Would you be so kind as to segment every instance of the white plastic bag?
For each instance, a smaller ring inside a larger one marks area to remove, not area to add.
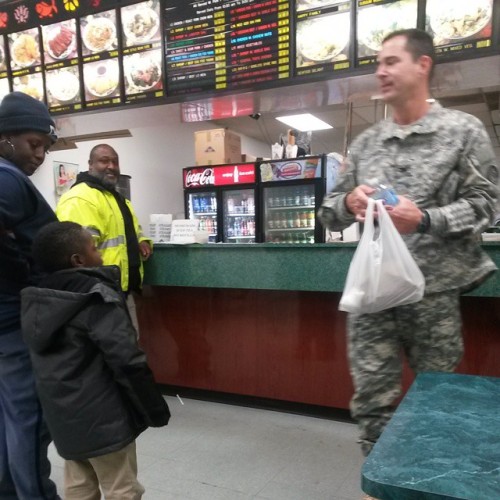
[[[339,306],[339,310],[355,313],[373,313],[397,306],[417,302],[423,297],[425,285],[425,278],[411,255],[402,238],[396,229],[381,200],[377,201],[370,199],[368,205],[363,233],[350,265],[342,297]],[[379,229],[377,233],[374,226],[374,206],[377,207]]]

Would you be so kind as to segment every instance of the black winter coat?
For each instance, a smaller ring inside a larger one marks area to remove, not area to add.
[[[78,268],[57,272],[42,281],[39,287],[30,287],[22,290],[22,323],[23,337],[30,350],[38,393],[46,421],[59,454],[65,459],[78,460],[99,456],[119,450],[131,442],[149,426],[162,426],[167,424],[170,416],[169,410],[155,382],[144,353],[138,347],[135,332],[119,288],[119,269],[113,265],[100,268]]]

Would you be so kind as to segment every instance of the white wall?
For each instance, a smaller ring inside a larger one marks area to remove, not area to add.
[[[79,164],[79,171],[87,170],[88,155],[92,147],[103,142],[110,144],[119,153],[121,173],[131,175],[131,200],[140,222],[147,233],[150,213],[171,213],[178,216],[183,216],[184,208],[183,202],[182,167],[195,165],[194,150],[194,131],[217,127],[210,122],[190,123],[181,123],[179,105],[169,105],[142,108],[134,110],[108,111],[87,115],[77,115],[56,119],[58,129],[61,136],[70,136],[111,131],[122,129],[129,129],[133,137],[124,138],[78,142],[78,149],[52,152],[47,157],[45,162],[31,179],[51,205],[55,208],[56,200],[54,182],[53,163],[66,162]],[[269,156],[270,145],[242,136],[242,152],[255,156]]]

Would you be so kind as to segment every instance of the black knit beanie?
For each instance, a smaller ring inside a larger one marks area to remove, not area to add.
[[[57,141],[57,135],[55,129],[55,122],[51,117],[45,104],[22,92],[11,92],[4,97],[0,105],[0,133],[7,132],[28,132],[33,131],[45,133],[51,137],[53,143]]]

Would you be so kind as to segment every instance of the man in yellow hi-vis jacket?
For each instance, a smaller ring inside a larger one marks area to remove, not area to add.
[[[132,292],[139,292],[142,286],[143,268],[142,261],[148,259],[152,252],[152,241],[143,235],[130,201],[123,197],[116,189],[120,177],[119,157],[115,150],[107,144],[99,144],[91,150],[88,163],[89,171],[80,173],[71,189],[61,197],[56,209],[56,214],[60,221],[75,221],[91,232],[102,255],[104,265],[116,265],[120,268],[122,289],[127,296],[127,301],[134,325],[138,329]]]

